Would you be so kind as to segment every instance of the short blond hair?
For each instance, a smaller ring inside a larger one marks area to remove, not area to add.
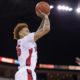
[[[19,38],[20,40],[19,31],[24,28],[28,28],[28,25],[25,23],[18,23],[14,29],[13,33],[14,35],[14,39],[18,40]]]

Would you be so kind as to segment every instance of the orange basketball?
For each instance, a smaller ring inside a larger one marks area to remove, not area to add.
[[[48,15],[50,12],[50,6],[47,2],[43,1],[37,3],[35,8],[36,14],[39,14],[39,10],[44,13]]]

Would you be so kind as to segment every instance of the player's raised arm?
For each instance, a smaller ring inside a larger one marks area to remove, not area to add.
[[[44,14],[46,13],[41,13],[41,14],[37,16],[40,16],[42,19],[42,21],[39,27],[35,33],[34,38],[35,42],[36,41],[42,37],[50,31],[50,21],[48,15]]]

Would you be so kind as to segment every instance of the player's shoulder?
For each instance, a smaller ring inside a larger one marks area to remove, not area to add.
[[[32,32],[27,35],[29,36],[34,36],[35,32]]]
[[[34,36],[35,32],[32,32],[30,33],[23,38],[25,39],[26,38],[30,38]]]
[[[35,34],[35,32],[31,32],[30,34]]]

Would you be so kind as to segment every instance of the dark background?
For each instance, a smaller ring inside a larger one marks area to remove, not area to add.
[[[45,36],[38,41],[37,40],[38,46],[38,63],[47,63],[54,64],[71,65],[78,65],[75,62],[75,57],[80,57],[80,15],[77,15],[75,11],[76,7],[77,8],[79,1],[80,0],[44,0],[46,1],[50,4],[54,5],[54,7],[51,11],[51,13],[49,17],[51,22],[51,31]],[[21,22],[25,22],[31,27],[29,27],[31,31],[36,31],[39,26],[41,22],[41,20],[40,18],[36,16],[35,11],[35,6],[37,2],[42,1],[40,0],[0,0],[0,56],[8,57],[12,58],[17,59],[16,50],[16,42],[13,38],[13,30],[17,23]],[[75,9],[72,12],[58,11],[56,8],[58,4],[65,4],[73,8]]]

